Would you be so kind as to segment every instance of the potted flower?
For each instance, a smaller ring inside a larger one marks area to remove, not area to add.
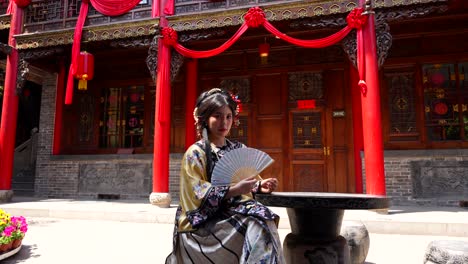
[[[0,241],[0,252],[5,252],[11,249],[13,245],[14,238],[12,235],[14,231],[15,228],[13,226],[9,225],[7,226],[6,226],[1,234]]]
[[[23,216],[18,216],[20,217],[15,216],[11,217],[11,215],[0,209],[0,253],[5,252],[13,248],[16,248],[20,246],[25,235],[28,229],[28,226],[26,220]]]

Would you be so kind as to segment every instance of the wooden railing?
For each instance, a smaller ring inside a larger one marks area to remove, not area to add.
[[[23,33],[27,33],[42,32],[75,28],[82,0],[33,0],[31,4],[25,9],[24,26]],[[271,4],[298,2],[289,0],[235,0],[214,1],[206,0],[175,0],[175,15],[198,14],[213,11],[223,11],[249,7],[259,5],[265,6]],[[110,23],[123,22],[130,22],[138,20],[151,19],[152,0],[142,0],[140,4],[124,15],[113,17],[103,15],[97,11],[90,4],[88,16],[84,26],[105,25]],[[8,0],[0,0],[0,15],[6,14],[8,4]]]
[[[75,28],[82,0],[33,0],[30,6],[27,7],[25,14],[25,20],[24,33],[28,33],[58,30],[70,28]],[[105,16],[98,12],[90,5],[87,19],[84,25],[103,25],[118,22],[139,20],[149,18],[151,17],[151,0],[142,0],[140,4],[124,15],[113,17]]]

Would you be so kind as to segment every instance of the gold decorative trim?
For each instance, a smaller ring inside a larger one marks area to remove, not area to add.
[[[137,37],[142,36],[151,36],[155,34],[159,25],[159,20],[152,19],[150,20],[144,20],[136,22],[112,24],[84,27],[82,37],[82,42],[89,42]],[[17,43],[17,47],[19,50],[52,46],[73,44],[73,36],[74,32],[72,28],[67,30],[55,31],[51,32],[31,33],[19,35],[16,36]]]
[[[307,2],[302,2],[266,5],[262,7],[268,21],[276,21],[287,20],[326,15],[342,13],[347,13],[357,6],[356,1],[352,0],[343,1],[339,2],[327,0],[329,1],[317,1],[313,3]],[[169,18],[169,26],[173,27],[176,31],[187,31],[220,27],[241,25],[243,22],[243,16],[248,10],[248,8],[243,8],[219,12],[214,11],[207,13],[173,16]]]
[[[273,4],[261,5],[265,12],[268,21],[278,21],[339,14],[344,14],[359,6],[359,0],[321,0],[317,1],[301,1],[278,4]],[[230,26],[237,26],[243,24],[243,15],[247,12],[249,7],[226,10],[214,10],[210,12],[193,14],[176,15],[168,18],[170,26],[179,32],[213,28],[218,28]],[[82,42],[102,41],[104,40],[121,39],[156,34],[159,23],[159,19],[147,19],[145,20],[84,27]],[[27,49],[61,45],[68,45],[73,43],[73,29],[65,29],[61,30],[35,33],[27,33],[16,36],[18,49]],[[379,8],[390,8],[400,6],[408,6],[417,4],[440,3],[445,3],[449,0],[374,0],[374,7]],[[0,29],[9,27],[9,23],[10,16],[0,16]]]
[[[10,15],[1,15],[0,18],[0,30],[6,29],[10,28],[11,20],[11,19]]]

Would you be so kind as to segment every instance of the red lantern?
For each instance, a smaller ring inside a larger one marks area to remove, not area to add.
[[[94,75],[94,56],[91,54],[84,51],[85,52],[80,52],[78,59],[78,64],[77,71],[75,75],[75,79],[76,77],[79,81],[78,88],[80,90],[87,90],[87,82],[88,80],[92,80]]]
[[[14,0],[14,1],[18,7],[22,8],[26,8],[31,2],[31,0]]]
[[[267,57],[269,56],[270,46],[268,43],[261,43],[263,44],[259,44],[259,53],[260,57]]]

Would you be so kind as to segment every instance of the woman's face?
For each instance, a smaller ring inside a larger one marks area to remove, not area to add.
[[[210,137],[212,137],[212,141],[217,139],[220,140],[225,138],[229,132],[231,128],[233,121],[233,114],[231,110],[227,105],[216,110],[208,119],[208,126],[210,134]]]

